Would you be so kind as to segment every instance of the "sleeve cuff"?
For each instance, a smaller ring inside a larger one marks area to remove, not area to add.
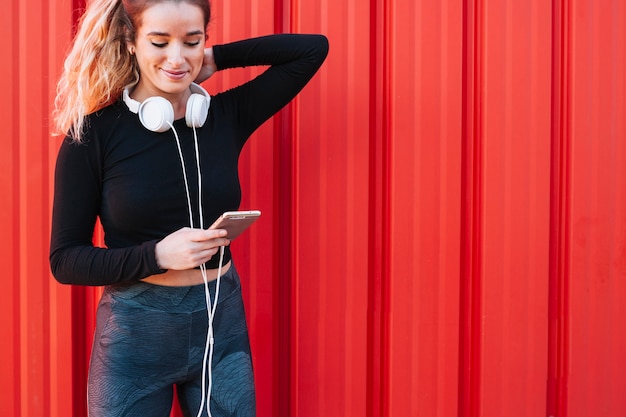
[[[167,269],[162,269],[158,264],[155,251],[156,249],[156,245],[160,240],[152,240],[144,244],[146,248],[147,266],[148,264],[150,274],[152,275],[157,274],[161,274],[167,272]]]

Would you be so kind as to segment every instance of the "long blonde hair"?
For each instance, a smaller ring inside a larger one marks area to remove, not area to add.
[[[139,74],[133,58],[127,50],[125,29],[127,19],[121,0],[93,0],[81,18],[72,48],[66,58],[62,75],[57,86],[57,95],[55,101],[55,123],[60,134],[67,134],[75,141],[80,142],[85,126],[85,116],[104,107],[118,98],[125,86],[138,80]]]
[[[66,58],[61,76],[57,85],[57,94],[55,100],[54,121],[58,134],[70,136],[74,142],[82,142],[86,116],[110,104],[118,99],[126,86],[139,82],[139,70],[135,59],[127,49],[127,43],[135,40],[136,26],[141,24],[139,20],[144,10],[154,4],[168,0],[93,0],[88,6],[80,21],[73,45]],[[203,11],[206,27],[210,18],[210,9],[208,0],[169,0],[176,2],[187,2],[198,5]]]

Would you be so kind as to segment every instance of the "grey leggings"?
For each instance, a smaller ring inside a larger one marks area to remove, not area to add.
[[[208,323],[204,285],[189,287],[163,287],[140,282],[125,286],[111,286],[106,288],[98,307],[96,331],[89,372],[88,393],[89,417],[157,417],[170,415],[175,387],[184,416],[196,417],[200,407],[202,382],[202,366]],[[252,365],[239,277],[233,265],[221,279],[218,305],[214,320],[215,347],[212,366],[213,380],[210,405],[212,417],[255,417],[255,398]],[[210,285],[211,301],[215,293],[215,280]],[[205,404],[202,416],[207,416]]]

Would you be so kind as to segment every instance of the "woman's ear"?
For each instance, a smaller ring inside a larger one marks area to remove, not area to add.
[[[131,32],[127,26],[125,26],[123,30],[124,32],[124,38],[128,52],[132,55],[136,54],[135,53],[135,49],[134,38],[135,37],[131,36]]]

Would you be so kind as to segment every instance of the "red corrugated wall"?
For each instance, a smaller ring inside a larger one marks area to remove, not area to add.
[[[233,245],[242,278],[253,347],[259,416],[458,417],[542,416],[587,417],[626,415],[626,44],[626,6],[622,0],[382,0],[338,2],[302,0],[214,1],[209,42],[225,42],[272,32],[322,32],[330,38],[331,52],[323,68],[298,99],[257,132],[242,157],[243,208],[260,208],[265,216]],[[5,128],[0,155],[0,262],[5,272],[0,328],[4,336],[0,345],[0,414],[6,416],[84,417],[84,388],[98,290],[58,285],[49,274],[47,259],[53,164],[60,139],[51,139],[48,125],[56,80],[81,0],[7,0],[0,18],[0,33],[6,41],[0,73],[0,112]],[[259,69],[241,69],[217,75],[204,86],[215,92],[251,78]]]

